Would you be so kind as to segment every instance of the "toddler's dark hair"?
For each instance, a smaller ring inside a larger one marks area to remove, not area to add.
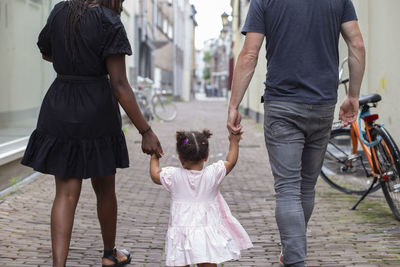
[[[201,132],[197,131],[177,131],[176,135],[177,143],[177,151],[181,159],[181,160],[185,161],[198,162],[207,158],[209,153],[209,144],[208,140],[212,134],[209,130],[205,129]]]

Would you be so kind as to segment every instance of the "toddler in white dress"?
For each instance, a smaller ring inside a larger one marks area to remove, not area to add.
[[[194,263],[200,266],[213,266],[226,261],[239,259],[241,250],[253,247],[250,239],[246,232],[240,224],[232,215],[227,204],[219,191],[219,187],[224,178],[234,167],[238,158],[239,142],[242,136],[230,134],[229,139],[229,151],[225,161],[221,160],[204,168],[205,162],[208,158],[209,149],[208,140],[211,135],[210,131],[204,130],[203,132],[191,131],[187,132],[183,131],[177,132],[177,150],[181,164],[183,168],[171,167],[160,168],[159,159],[154,154],[151,158],[150,167],[151,178],[154,182],[163,186],[171,195],[170,219],[166,239],[166,266],[187,266]]]

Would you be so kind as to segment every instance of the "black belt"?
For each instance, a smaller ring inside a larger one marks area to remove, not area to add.
[[[108,75],[98,76],[87,76],[69,75],[63,75],[57,74],[57,78],[65,80],[82,81],[100,80],[106,80],[108,79]]]

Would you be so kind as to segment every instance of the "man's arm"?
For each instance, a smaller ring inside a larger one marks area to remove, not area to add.
[[[348,21],[350,22],[343,23],[341,27],[341,32],[344,39],[348,47],[348,60],[350,80],[349,87],[349,91],[347,97],[341,106],[339,114],[339,119],[342,120],[342,128],[353,122],[357,119],[359,105],[358,100],[360,94],[360,90],[365,68],[365,49],[363,39],[360,31],[359,26],[357,21]]]
[[[228,130],[232,133],[237,134],[242,132],[242,127],[240,124],[241,120],[241,116],[238,110],[239,106],[248,87],[254,73],[255,68],[257,64],[259,51],[264,39],[264,34],[252,32],[248,32],[246,35],[245,43],[238,57],[238,60],[234,70],[232,88],[231,87],[232,93],[230,100],[228,111],[228,119],[227,124]]]

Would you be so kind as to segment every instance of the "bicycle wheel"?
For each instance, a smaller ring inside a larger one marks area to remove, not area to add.
[[[385,196],[387,202],[397,220],[400,220],[400,179],[399,175],[400,171],[400,154],[398,148],[396,144],[390,135],[384,127],[378,126],[376,128],[379,134],[382,138],[384,142],[381,141],[375,148],[377,159],[382,175],[381,179],[380,179],[383,192]]]
[[[361,147],[359,147],[356,154],[353,154],[352,139],[350,129],[337,129],[332,131],[330,139],[328,143],[321,172],[321,176],[329,185],[338,190],[347,194],[361,195],[367,191],[373,180],[373,176],[370,175],[371,169]],[[380,185],[378,182],[372,189],[372,193],[379,189]]]
[[[152,99],[153,109],[153,111],[156,117],[162,121],[171,121],[175,119],[177,115],[177,109],[175,104],[173,103],[172,98],[169,98],[162,95],[154,95]]]

